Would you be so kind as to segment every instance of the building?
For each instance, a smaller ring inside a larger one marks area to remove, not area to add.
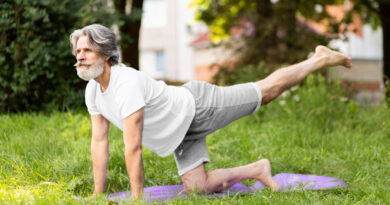
[[[194,38],[194,34],[191,33],[189,26],[194,20],[194,14],[188,7],[190,0],[145,0],[143,6],[144,11],[141,25],[140,36],[140,67],[141,71],[145,72],[152,77],[158,79],[162,79],[170,81],[178,81],[182,82],[194,79],[193,58],[193,49],[190,45]]]

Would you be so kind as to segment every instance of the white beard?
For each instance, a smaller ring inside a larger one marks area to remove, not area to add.
[[[76,63],[76,65],[77,75],[82,79],[86,81],[88,81],[99,76],[103,73],[104,69],[104,60],[101,58],[100,57],[98,61],[95,66],[88,62],[80,62]],[[80,67],[80,64],[89,65],[91,65],[88,69],[84,67]]]

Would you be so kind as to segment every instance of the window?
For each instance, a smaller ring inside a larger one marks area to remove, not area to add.
[[[164,52],[160,51],[158,52],[156,52],[156,67],[157,65],[156,70],[157,72],[162,73],[165,71],[166,67],[165,60],[165,56]]]

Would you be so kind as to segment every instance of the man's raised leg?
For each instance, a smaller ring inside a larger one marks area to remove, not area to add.
[[[230,168],[218,169],[212,170],[207,173],[206,172],[203,164],[181,176],[184,188],[187,193],[195,191],[196,192],[204,193],[206,194],[216,192],[221,192],[225,190],[234,184],[240,181],[248,179],[256,179],[260,181],[265,185],[275,191],[279,190],[279,186],[276,181],[273,180],[271,172],[271,166],[269,160],[263,159],[256,162],[246,165],[238,167]]]
[[[226,189],[235,183],[243,180],[252,178],[257,179],[273,190],[279,190],[279,186],[272,178],[270,162],[266,159],[263,159],[253,163],[243,166],[231,168],[213,170],[207,173],[205,171],[203,164],[181,176],[185,191],[188,192],[195,191],[205,193],[220,192]],[[312,57],[300,63],[283,68],[277,70],[264,79],[255,83],[260,87],[262,94],[262,104],[267,104],[277,97],[284,91],[300,82],[311,73],[324,67],[341,65],[348,68],[352,66],[350,58],[343,54],[329,49],[323,46],[317,46],[315,53]]]
[[[352,67],[351,58],[341,53],[331,50],[326,47],[322,46],[317,46],[314,55],[308,59],[302,62],[283,68],[278,69],[272,73],[264,79],[255,83],[260,87],[262,94],[262,104],[266,104],[270,102],[277,97],[284,91],[300,82],[311,73],[315,71],[325,67],[341,65],[348,68]]]

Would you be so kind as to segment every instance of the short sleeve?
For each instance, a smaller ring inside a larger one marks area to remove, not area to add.
[[[93,80],[90,80],[87,85],[85,92],[85,103],[87,107],[88,111],[90,115],[96,115],[100,114],[96,106],[96,82],[93,82]]]
[[[118,91],[118,102],[120,114],[120,118],[124,119],[137,111],[146,105],[145,100],[145,88],[141,82],[138,79],[134,78],[131,80],[123,83],[119,86]]]

